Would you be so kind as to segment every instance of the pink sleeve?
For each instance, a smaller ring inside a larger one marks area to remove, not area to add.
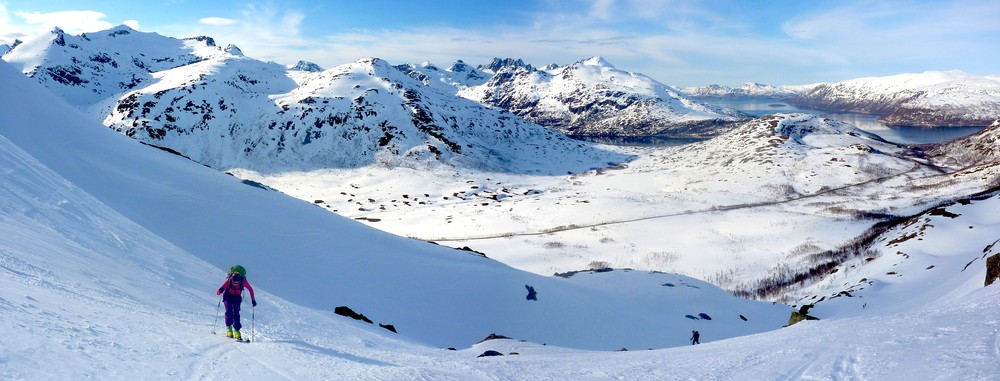
[[[228,282],[229,282],[228,278],[220,287],[220,289],[225,290]],[[219,295],[223,292],[220,292],[217,288],[217,295]]]
[[[254,292],[253,288],[252,287],[249,282],[245,279],[243,281],[245,287],[248,289],[252,300],[255,299]]]

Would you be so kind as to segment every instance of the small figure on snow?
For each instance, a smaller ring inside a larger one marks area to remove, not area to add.
[[[537,295],[535,290],[532,286],[528,285],[525,285],[526,288],[528,293],[526,297],[527,300],[533,300],[537,301]]]
[[[240,330],[242,327],[240,316],[240,311],[242,300],[242,294],[245,287],[248,290],[251,298],[251,302],[253,307],[257,305],[254,294],[254,290],[245,277],[246,271],[242,266],[238,265],[230,269],[229,276],[223,284],[217,291],[217,295],[222,294],[226,310],[225,315],[225,323],[227,326],[227,337],[234,338],[238,340],[242,340]]]
[[[700,334],[697,330],[693,330],[695,331],[692,331],[692,335],[691,339],[692,345],[700,344]]]

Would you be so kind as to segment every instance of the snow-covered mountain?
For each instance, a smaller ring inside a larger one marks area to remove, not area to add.
[[[715,84],[698,87],[686,87],[680,89],[685,95],[696,98],[725,99],[755,98],[772,99],[788,99],[793,97],[798,94],[798,91],[785,86],[780,87],[776,86],[752,82],[748,82],[737,88]]]
[[[468,64],[461,60],[458,60],[449,67],[443,70],[428,62],[424,62],[420,64],[405,64],[394,66],[399,70],[425,85],[438,88],[445,92],[454,93],[460,89],[485,83],[492,75],[488,72],[484,72]]]
[[[85,110],[121,93],[152,84],[157,81],[154,73],[229,55],[224,48],[216,47],[213,39],[206,37],[183,39],[166,38],[155,33],[138,32],[124,25],[100,32],[70,36],[58,28],[25,41],[1,57],[23,73],[41,83],[73,105]]]
[[[288,69],[293,70],[311,72],[320,72],[324,70],[321,66],[312,62],[299,60],[295,65],[293,65]]]
[[[822,84],[801,93],[792,103],[800,106],[825,110],[858,112],[882,115],[879,120],[889,126],[987,126],[1000,116],[1000,81],[957,71],[932,71],[920,73],[904,74],[884,77],[866,77],[830,84]]]
[[[518,60],[495,60],[493,64],[481,69],[495,72],[486,83],[461,89],[458,95],[495,107],[507,110],[526,119],[574,136],[637,136],[660,135],[683,136],[712,136],[720,131],[719,127],[744,117],[737,112],[692,101],[673,89],[641,74],[619,70],[601,57],[594,57],[568,65],[536,69]]]
[[[71,37],[58,30],[22,44],[3,57],[6,61],[113,129],[149,144],[168,148],[216,169],[245,168],[260,171],[274,171],[353,167],[373,164],[418,166],[439,163],[489,170],[540,173],[576,172],[628,160],[628,156],[602,150],[517,117],[455,96],[453,88],[442,90],[411,77],[381,59],[369,58],[323,71],[306,63],[290,68],[245,57],[234,46],[220,48],[209,37],[181,40],[119,27],[107,31]],[[451,72],[457,74],[469,68],[456,64]]]

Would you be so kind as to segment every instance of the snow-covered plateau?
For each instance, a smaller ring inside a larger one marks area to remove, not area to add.
[[[965,138],[926,145],[898,145],[842,122],[797,113],[728,122],[708,140],[676,147],[621,147],[577,141],[496,104],[488,107],[455,94],[481,94],[490,83],[558,110],[561,97],[597,96],[587,83],[618,83],[626,94],[708,118],[722,116],[643,76],[619,70],[600,58],[538,69],[514,59],[474,67],[461,61],[443,70],[429,63],[395,65],[373,57],[326,69],[304,62],[288,67],[247,58],[234,46],[220,47],[209,37],[178,39],[121,28],[73,37],[58,31],[16,45],[0,62],[0,247],[0,379],[138,379],[607,380],[1000,380],[999,287],[988,283],[988,264],[1000,257],[1000,120]],[[245,265],[260,305],[243,304],[244,344],[223,337],[217,288],[232,264]],[[371,319],[371,324],[333,313],[343,305]],[[796,312],[816,318],[791,324]],[[703,345],[689,345],[696,329]],[[522,80],[535,87],[505,87]]]

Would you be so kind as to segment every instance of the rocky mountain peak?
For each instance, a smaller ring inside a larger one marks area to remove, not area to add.
[[[458,60],[452,64],[448,69],[448,71],[459,73],[463,73],[470,72],[476,69],[467,64],[462,60]]]
[[[594,56],[580,62],[582,64],[588,66],[594,66],[610,68],[616,68],[601,56]]]
[[[136,31],[127,25],[121,24],[110,29],[106,31],[108,36],[112,37],[124,35],[128,35]]]
[[[204,42],[207,46],[211,47],[215,47],[216,45],[214,38],[207,36],[194,36],[196,37],[186,38],[183,40],[190,40]]]
[[[54,27],[50,33],[53,37],[53,44],[60,46],[66,46],[65,39],[65,33],[62,29],[58,27]]]
[[[497,73],[503,70],[508,70],[512,69],[523,68],[529,71],[534,71],[535,69],[529,64],[524,63],[521,59],[506,58],[506,59],[495,58],[490,64],[478,68],[479,70],[492,73]]]
[[[324,70],[321,66],[312,62],[301,60],[296,63],[296,64],[289,68],[289,70],[299,71],[314,72],[320,72]]]
[[[224,50],[225,52],[235,56],[244,56],[243,52],[235,45],[233,44],[229,44]]]

